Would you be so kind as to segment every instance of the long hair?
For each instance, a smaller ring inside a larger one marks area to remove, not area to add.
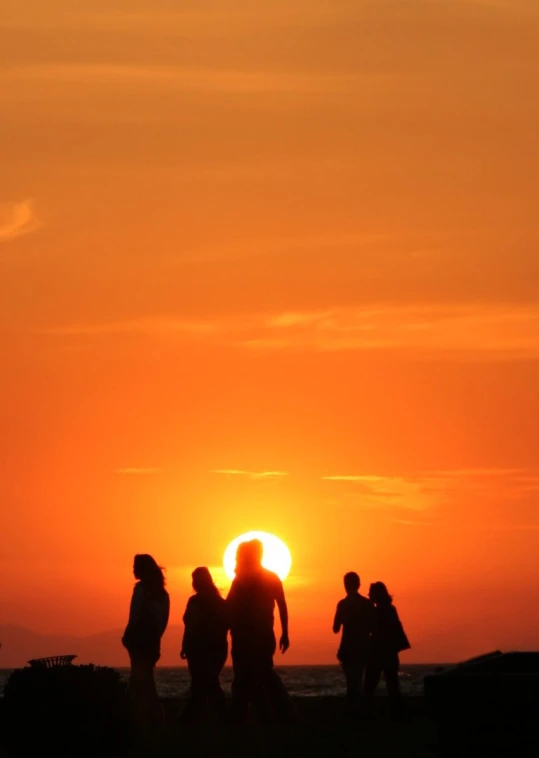
[[[208,568],[204,566],[202,567],[198,567],[192,572],[193,588],[197,594],[208,597],[221,597],[221,592],[215,584]]]
[[[159,566],[151,555],[147,554],[136,554],[134,558],[133,572],[136,579],[137,579],[152,592],[162,592],[165,588],[165,578],[162,567]]]
[[[386,586],[383,582],[378,581],[371,584],[369,590],[369,597],[373,602],[377,604],[388,605],[392,605],[393,597],[389,593]]]

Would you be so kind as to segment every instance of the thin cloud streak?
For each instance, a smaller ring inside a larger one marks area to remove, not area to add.
[[[19,237],[26,235],[38,229],[40,225],[34,214],[33,203],[29,198],[20,202],[8,204],[0,205],[0,242],[7,242]]]
[[[149,467],[127,467],[115,469],[114,473],[121,475],[131,476],[132,475],[137,476],[141,475],[143,476],[156,474],[161,472],[163,470],[159,468]]]
[[[246,243],[211,247],[199,247],[174,258],[175,263],[196,263],[226,261],[230,262],[252,258],[257,258],[279,254],[287,254],[293,252],[304,252],[338,248],[343,249],[372,246],[397,240],[397,236],[384,233],[373,232],[369,233],[343,233],[276,237],[269,240],[263,239],[254,239]]]
[[[100,63],[59,64],[49,63],[38,65],[23,65],[10,68],[9,77],[11,81],[49,82],[100,86],[110,88],[118,85],[135,84],[151,88],[164,87],[175,91],[238,94],[318,94],[346,94],[357,91],[366,96],[370,93],[379,95],[381,90],[396,91],[402,84],[399,77],[393,74],[359,73],[312,74],[281,71],[224,70],[220,68],[192,68],[181,66],[170,66]]]
[[[451,306],[419,306],[415,307],[388,305],[369,308],[339,309],[316,312],[294,313],[292,318],[285,318],[286,314],[272,317],[264,334],[260,338],[259,347],[269,349],[273,340],[277,349],[286,344],[292,349],[308,349],[317,351],[386,350],[409,350],[452,354],[456,353],[515,356],[539,356],[539,306],[510,306],[490,304],[458,305]],[[252,348],[257,346],[256,340],[250,339],[246,345]]]
[[[386,481],[387,477],[378,476],[372,475],[334,475],[330,476],[321,476],[322,480],[331,481],[358,482],[379,482]]]
[[[155,317],[139,318],[131,320],[119,321],[100,324],[77,324],[65,326],[51,327],[39,331],[43,334],[56,335],[71,335],[88,336],[132,334],[138,334],[146,336],[187,335],[208,335],[220,332],[219,325],[209,322],[188,320],[174,317],[157,316]]]
[[[403,306],[392,304],[381,304],[367,308],[334,308],[307,311],[293,310],[262,314],[258,313],[208,320],[169,315],[150,316],[117,322],[55,326],[39,331],[45,335],[92,335],[137,334],[149,336],[212,342],[220,346],[258,351],[286,351],[335,352],[341,351],[398,352],[415,357],[434,355],[438,358],[460,358],[468,360],[510,360],[539,357],[539,305],[473,304]]]
[[[393,476],[367,475],[362,474],[358,475],[346,475],[324,476],[320,479],[337,485],[354,484],[356,488],[352,491],[345,491],[341,496],[348,500],[352,499],[357,501],[358,506],[365,508],[386,509],[401,509],[413,511],[422,511],[430,509],[435,503],[435,495],[431,490],[429,481],[421,478],[415,479],[402,476]]]
[[[332,503],[354,503],[357,507],[386,510],[431,511],[467,501],[471,498],[493,503],[511,504],[511,512],[520,507],[527,509],[539,491],[539,472],[522,469],[471,468],[459,470],[441,470],[424,472],[413,475],[389,476],[374,474],[343,474],[322,476],[321,480],[327,482],[335,496]],[[516,525],[510,525],[510,529],[517,529]]]
[[[216,469],[211,472],[218,475],[234,477],[235,476],[245,477],[256,480],[261,479],[275,479],[288,476],[288,472],[278,471],[271,471],[257,472],[234,469]]]

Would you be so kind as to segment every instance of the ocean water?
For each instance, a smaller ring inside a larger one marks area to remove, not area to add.
[[[333,665],[319,666],[290,666],[276,667],[287,689],[292,696],[312,697],[323,696],[343,696],[345,692],[344,676],[339,666]],[[158,693],[163,697],[182,697],[188,693],[190,684],[189,672],[183,667],[157,667],[155,674]],[[418,696],[423,695],[423,676],[433,672],[442,664],[403,664],[401,668],[400,677],[403,694]],[[226,666],[221,677],[223,688],[229,693],[232,679],[232,669]],[[7,669],[0,669],[0,695],[11,671]],[[129,668],[118,668],[119,673],[127,680]],[[385,686],[383,680],[378,688],[379,694],[384,694]]]

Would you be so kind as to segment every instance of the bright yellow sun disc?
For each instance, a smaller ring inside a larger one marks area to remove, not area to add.
[[[224,554],[223,563],[225,572],[230,579],[234,579],[235,575],[236,559],[236,552],[239,545],[244,542],[256,539],[261,540],[263,547],[263,556],[262,565],[267,569],[277,574],[282,581],[288,576],[291,568],[292,560],[290,551],[284,542],[276,536],[266,532],[258,531],[251,531],[236,538],[229,544]]]

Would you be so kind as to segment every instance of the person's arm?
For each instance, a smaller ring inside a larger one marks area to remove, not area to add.
[[[187,657],[187,653],[186,651],[188,647],[189,642],[188,637],[188,629],[185,623],[185,618],[186,614],[184,614],[184,629],[182,639],[182,643],[180,653],[180,658],[184,661]]]
[[[336,611],[333,624],[333,631],[336,635],[340,632],[342,625],[342,620],[341,605],[340,601],[337,605]]]
[[[144,601],[144,589],[140,583],[137,583],[134,587],[130,603],[129,616],[127,624],[122,640],[122,644],[127,647],[127,643],[130,635],[134,630],[143,613]]]
[[[180,657],[185,660],[188,656],[192,640],[196,634],[196,628],[198,621],[198,613],[195,607],[194,608],[193,598],[189,598],[183,618],[184,626],[184,631],[182,641],[182,645],[180,653]]]
[[[144,599],[144,589],[141,583],[137,583],[134,588],[130,605],[128,625],[136,624],[140,619],[143,613]]]
[[[168,593],[169,592],[165,592],[165,596],[163,602],[163,606],[161,618],[161,636],[163,635],[167,628],[169,620],[170,614],[170,597]]]
[[[280,579],[277,579],[276,588],[276,597],[275,597],[279,612],[281,627],[281,632],[282,632],[279,644],[279,648],[283,654],[287,651],[290,645],[288,630],[288,612],[283,585]]]
[[[225,601],[224,610],[225,619],[226,617],[227,628],[230,629],[236,618],[237,610],[236,611],[237,583],[235,578],[232,583]]]
[[[378,619],[374,605],[370,602],[369,611],[369,630],[371,635],[373,635],[377,632],[378,628]]]

